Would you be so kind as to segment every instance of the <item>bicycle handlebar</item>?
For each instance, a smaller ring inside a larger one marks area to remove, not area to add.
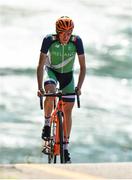
[[[40,96],[40,107],[42,111],[43,109],[43,96]]]
[[[40,97],[40,107],[42,111],[43,109],[43,97],[57,97],[62,98],[62,96],[66,96],[75,95],[77,96],[77,105],[79,109],[80,107],[80,98],[77,92],[73,93],[64,93],[58,92],[56,93],[45,93],[41,96]]]

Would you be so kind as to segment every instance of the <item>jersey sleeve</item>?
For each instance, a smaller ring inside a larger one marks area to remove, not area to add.
[[[44,37],[41,47],[40,51],[43,53],[47,54],[48,51],[50,46],[52,43],[52,36],[50,35],[46,35],[48,36]]]
[[[84,49],[82,39],[78,36],[76,36],[76,40],[75,43],[77,51],[77,54],[80,55],[84,54]]]

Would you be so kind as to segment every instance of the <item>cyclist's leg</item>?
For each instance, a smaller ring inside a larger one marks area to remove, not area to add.
[[[72,110],[74,105],[75,97],[76,96],[67,96],[63,97],[63,105],[64,121],[64,142],[65,140],[64,149],[64,153],[65,163],[71,163],[71,160],[70,155],[68,151],[68,145],[71,131],[72,123]],[[69,84],[65,86],[62,90],[64,93],[70,93],[74,92],[75,88],[74,87],[74,81],[73,76]]]
[[[69,139],[71,131],[72,123],[72,112],[74,104],[74,102],[65,102],[64,101],[63,106],[64,119],[66,126],[64,132],[64,137],[67,139]]]
[[[44,127],[42,131],[42,139],[44,139],[44,140],[50,137],[50,118],[53,107],[53,100],[55,100],[51,97],[46,97],[44,103],[44,119],[45,117]],[[45,74],[44,78],[45,76],[44,80],[45,78],[44,84],[44,88],[46,92],[55,92],[56,90],[56,85],[57,81],[55,75],[52,71],[51,69],[47,68],[45,72]]]
[[[70,136],[71,129],[72,123],[72,112],[75,100],[75,96],[74,95],[72,96],[67,96],[63,97],[63,107],[64,117],[65,123],[67,127],[66,126],[67,132],[65,129],[64,133],[64,136],[67,138],[71,137]],[[65,93],[70,93],[74,92],[74,79],[72,78],[71,82],[64,88],[61,90]]]

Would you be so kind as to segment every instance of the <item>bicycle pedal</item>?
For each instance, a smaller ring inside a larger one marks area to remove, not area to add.
[[[51,152],[51,148],[48,146],[44,146],[42,149],[42,153],[47,154],[45,155],[49,155]]]
[[[42,148],[42,153],[49,155],[47,154],[49,154],[51,150],[50,151],[50,146],[49,141],[43,141]]]

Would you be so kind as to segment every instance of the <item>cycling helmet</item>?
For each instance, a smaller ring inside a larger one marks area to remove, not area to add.
[[[63,16],[59,18],[56,22],[56,32],[58,33],[64,31],[73,30],[74,26],[74,24],[72,20],[72,19],[66,16]]]

